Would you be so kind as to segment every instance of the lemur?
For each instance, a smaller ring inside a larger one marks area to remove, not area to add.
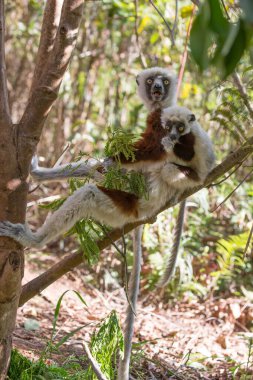
[[[167,69],[156,67],[144,70],[137,76],[136,81],[138,85],[138,92],[140,97],[150,111],[152,110],[165,108],[176,103],[176,90],[177,80],[175,74],[171,71]],[[38,166],[36,159],[34,159],[32,165],[31,173],[34,179],[39,181],[58,180],[65,179],[71,177],[80,177],[87,176],[94,178],[98,183],[103,177],[97,168],[101,168],[101,162],[91,159],[87,161],[81,161],[74,163],[59,166],[55,168],[42,168]],[[172,252],[169,259],[165,273],[162,279],[159,283],[159,286],[164,286],[169,280],[174,270],[177,257],[183,222],[184,206],[181,204],[179,215],[176,225],[176,232],[173,244]],[[142,150],[142,142],[139,142],[139,149],[136,153],[136,159],[134,163],[128,163],[128,169],[137,170],[141,170],[146,164],[145,160],[141,160],[141,157],[147,153]],[[150,139],[151,145],[154,134],[147,128],[146,132]],[[152,165],[158,165],[154,161]],[[122,161],[124,161],[124,157],[122,157]]]
[[[176,93],[177,79],[175,74],[170,70],[158,67],[153,67],[142,71],[136,78],[139,96],[146,106],[149,111],[165,108],[176,104]],[[40,182],[54,180],[61,180],[70,177],[79,177],[88,176],[94,179],[98,182],[103,177],[99,171],[101,170],[101,163],[93,159],[59,166],[55,168],[40,168],[35,157],[32,162],[32,168],[31,173],[34,179]],[[171,254],[169,260],[165,274],[158,285],[163,286],[168,282],[174,270],[179,249],[179,245],[183,224],[185,203],[181,203],[180,210],[176,225],[175,231],[176,231]],[[142,150],[141,142],[136,153],[134,163],[128,163],[128,169],[139,170],[147,163],[140,158],[147,153]],[[102,165],[107,167],[114,161],[106,159]],[[152,144],[153,134],[148,132]],[[121,156],[123,162],[125,157]]]
[[[162,109],[176,104],[176,92],[177,78],[173,71],[158,67],[153,67],[142,71],[136,78],[138,94],[146,106],[149,111],[157,109]],[[105,160],[105,163],[95,159],[82,160],[77,162],[62,165],[52,168],[39,167],[37,157],[34,157],[31,164],[31,175],[33,179],[39,182],[53,181],[57,181],[75,177],[84,177],[88,176],[98,182],[102,179],[101,172],[101,165],[108,166],[108,160]],[[137,158],[134,163],[137,163]]]
[[[145,176],[149,195],[148,199],[140,198],[133,194],[118,190],[108,189],[96,184],[87,184],[75,191],[58,210],[54,212],[38,231],[33,233],[26,224],[14,224],[8,221],[0,221],[0,236],[8,236],[25,246],[41,247],[70,229],[78,220],[91,217],[114,228],[120,228],[129,223],[143,220],[154,215],[172,198],[176,198],[187,189],[202,183],[213,166],[214,162],[214,155],[210,139],[198,123],[191,111],[184,107],[173,106],[162,110],[158,109],[150,113],[147,120],[147,127],[140,140],[135,144],[136,148],[137,164],[144,163],[140,169]],[[122,162],[123,167],[127,168],[132,163]]]

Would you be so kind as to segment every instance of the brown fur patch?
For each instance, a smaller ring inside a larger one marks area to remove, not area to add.
[[[192,132],[189,133],[180,137],[179,141],[180,142],[174,145],[173,151],[176,156],[185,161],[191,161],[193,158],[195,154],[194,148],[195,138],[195,137]]]
[[[122,212],[127,215],[134,215],[137,219],[138,215],[138,198],[136,195],[128,193],[124,191],[113,189],[108,189],[104,187],[100,186],[97,186],[103,193],[107,195]]]
[[[194,181],[199,181],[200,179],[196,171],[193,169],[189,167],[177,164],[174,163],[183,174],[190,179]]]
[[[162,127],[161,118],[161,110],[159,109],[150,113],[147,118],[147,122],[146,130],[142,134],[140,140],[134,144],[135,154],[135,162],[142,161],[159,161],[166,157],[166,153],[162,144],[161,143],[162,138],[166,135],[166,130]],[[125,159],[124,155],[120,155],[120,161],[123,163],[131,163],[132,161]]]

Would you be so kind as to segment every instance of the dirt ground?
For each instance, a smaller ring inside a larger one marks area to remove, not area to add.
[[[180,379],[184,380],[205,379],[253,379],[252,365],[253,358],[249,353],[249,339],[253,337],[248,328],[253,315],[253,304],[240,299],[214,299],[202,304],[196,301],[186,302],[181,302],[172,308],[162,302],[157,302],[159,294],[150,294],[144,296],[140,295],[138,311],[135,327],[135,342],[144,342],[141,348],[145,353],[141,363],[145,371],[147,379]],[[127,304],[125,294],[121,287],[116,286],[111,290],[99,291],[87,281],[88,271],[80,267],[62,278],[35,297],[19,309],[14,337],[14,346],[31,358],[37,358],[45,346],[51,332],[55,307],[60,296],[67,290],[78,290],[88,305],[85,307],[73,292],[68,292],[64,297],[57,325],[57,339],[82,325],[88,325],[69,340],[61,351],[63,358],[73,353],[82,354],[82,340],[89,342],[90,336],[100,321],[104,318],[114,309],[120,316],[122,323],[124,319],[124,313]],[[24,278],[24,283],[37,276],[43,270],[33,260],[29,259]],[[58,258],[54,257],[43,255],[43,262],[51,266]],[[242,368],[247,368],[248,377],[242,377]],[[237,366],[236,375],[232,376],[232,369]],[[173,376],[168,374],[168,370],[174,372]]]

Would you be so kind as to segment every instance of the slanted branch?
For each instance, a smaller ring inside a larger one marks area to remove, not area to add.
[[[53,283],[62,276],[79,265],[83,262],[83,253],[81,252],[66,257],[43,273],[23,286],[19,305],[21,306],[34,296],[38,294],[47,287]],[[157,214],[175,205],[201,189],[210,186],[213,182],[218,180],[222,176],[223,176],[236,166],[245,160],[249,155],[253,153],[253,136],[240,148],[231,154],[227,156],[225,160],[214,168],[208,176],[203,184],[186,191],[178,197],[170,200],[164,207],[159,210]],[[113,229],[108,235],[108,236],[97,242],[97,244],[100,250],[104,249],[117,240],[122,236],[122,230],[118,229]],[[124,233],[127,233],[134,229],[139,225],[150,222],[156,215],[152,216],[154,217],[143,221],[129,224],[124,227]]]

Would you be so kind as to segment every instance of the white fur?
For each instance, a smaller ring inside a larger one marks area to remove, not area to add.
[[[74,192],[57,211],[55,211],[52,215],[37,232],[32,233],[26,225],[17,224],[13,224],[9,222],[0,222],[0,236],[8,236],[13,238],[24,245],[40,247],[55,239],[61,234],[70,229],[78,220],[90,217],[95,219],[112,227],[122,228],[125,224],[138,220],[142,220],[153,215],[173,197],[177,197],[188,188],[194,187],[199,183],[203,182],[209,172],[212,168],[214,163],[214,156],[210,139],[195,120],[194,122],[189,123],[190,129],[195,137],[195,155],[191,162],[186,164],[196,171],[199,177],[199,182],[194,181],[185,176],[171,161],[181,164],[185,163],[168,153],[165,159],[155,165],[150,165],[146,163],[140,171],[144,173],[147,181],[149,197],[147,200],[143,198],[139,200],[138,217],[126,215],[115,205],[113,201],[94,184],[89,184],[82,187]],[[163,111],[163,119],[173,116],[182,117],[186,117],[192,113],[184,107],[172,107]]]
[[[175,74],[172,70],[158,67],[153,67],[144,70],[137,76],[138,86],[138,94],[143,101],[148,110],[152,110],[158,106],[162,109],[176,104],[176,94],[177,78]],[[169,93],[166,99],[162,101],[157,104],[153,102],[147,97],[145,83],[147,78],[152,75],[156,75],[156,76],[160,75],[169,77],[170,82],[170,86]]]

